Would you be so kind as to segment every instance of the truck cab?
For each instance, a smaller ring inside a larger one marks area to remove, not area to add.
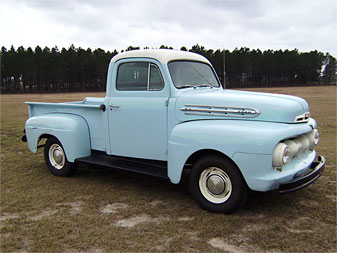
[[[191,194],[201,207],[210,211],[228,213],[232,212],[243,204],[249,190],[262,191],[278,190],[282,193],[292,192],[305,187],[317,179],[323,172],[325,161],[324,156],[317,156],[314,149],[320,139],[315,120],[311,118],[308,104],[305,100],[294,96],[227,90],[223,88],[210,62],[201,55],[183,51],[159,49],[161,50],[136,50],[119,54],[112,58],[108,71],[106,94],[105,98],[87,98],[82,101],[63,103],[42,103],[26,102],[29,106],[29,118],[25,125],[26,136],[22,139],[27,140],[31,151],[36,152],[40,139],[47,139],[45,146],[45,160],[52,173],[58,176],[69,176],[78,162],[132,171],[168,179],[175,184],[180,182],[183,170],[188,170]]]

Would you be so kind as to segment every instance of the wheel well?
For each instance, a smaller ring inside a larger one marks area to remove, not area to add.
[[[210,149],[203,149],[205,150],[200,150],[192,154],[187,160],[185,164],[184,169],[191,169],[195,162],[201,158],[205,156],[212,155],[216,155],[220,156],[224,158],[234,165],[238,170],[242,176],[244,178],[241,171],[234,161],[229,157],[223,153],[216,150]]]
[[[42,139],[47,139],[51,137],[55,137],[53,135],[47,134],[43,134],[39,137],[39,141]]]
[[[55,136],[48,134],[42,134],[39,138],[37,144],[39,144],[39,143],[42,139],[46,139],[47,140],[41,143],[43,144],[36,146],[39,148],[41,148],[45,146],[45,142],[50,138],[53,137],[57,139]]]
[[[222,153],[216,150],[208,149],[203,149],[205,150],[200,150],[192,154],[187,160],[185,164],[186,165],[193,165],[196,161],[205,156],[212,155],[216,155],[224,157],[229,160],[235,164],[229,157]]]

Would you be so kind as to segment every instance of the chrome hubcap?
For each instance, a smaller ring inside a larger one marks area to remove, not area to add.
[[[56,163],[61,163],[63,158],[63,155],[61,151],[59,150],[54,150],[53,155],[53,157]]]
[[[49,160],[52,166],[57,169],[62,169],[65,163],[65,156],[64,152],[62,148],[59,144],[54,144],[50,147],[49,152]]]
[[[207,180],[207,187],[210,191],[212,193],[216,195],[222,194],[224,192],[225,188],[225,182],[223,178],[221,176],[217,175],[211,175]]]
[[[202,194],[207,200],[213,203],[218,204],[226,202],[230,198],[232,191],[232,184],[229,176],[221,169],[217,167],[209,167],[204,170],[201,174],[199,180],[199,187]]]

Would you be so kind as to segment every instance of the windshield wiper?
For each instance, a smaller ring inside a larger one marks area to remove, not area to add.
[[[199,84],[201,85],[196,85],[193,87],[209,87],[213,88],[213,85],[209,84]]]
[[[186,88],[195,87],[195,85],[183,85],[181,86],[177,87],[179,88]]]
[[[192,88],[203,87],[209,87],[213,88],[213,85],[209,84],[198,84],[194,85],[183,85],[178,87],[181,88],[189,88],[194,87]]]

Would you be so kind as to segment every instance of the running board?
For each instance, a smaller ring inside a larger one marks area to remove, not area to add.
[[[130,158],[114,156],[107,155],[103,152],[97,152],[93,151],[91,156],[84,157],[76,159],[75,162],[79,163],[88,164],[96,166],[100,166],[112,169],[115,169],[127,171],[153,176],[161,178],[168,179],[167,170],[167,162],[161,161],[142,159]]]

